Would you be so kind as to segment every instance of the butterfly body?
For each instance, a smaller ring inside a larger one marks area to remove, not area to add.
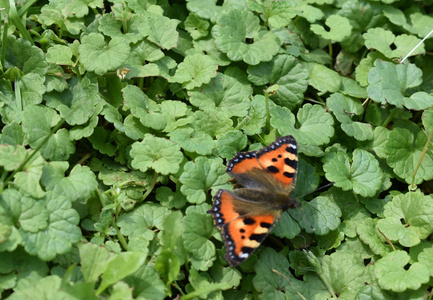
[[[255,249],[260,245],[279,219],[284,210],[296,207],[300,204],[289,197],[295,186],[298,161],[296,140],[291,136],[286,136],[278,138],[268,146],[257,151],[244,152],[238,153],[228,163],[226,172],[232,176],[244,188],[238,188],[233,191],[220,189],[216,193],[212,207],[208,212],[213,215],[215,225],[221,229],[226,248],[225,258],[232,266],[236,266],[248,258]]]

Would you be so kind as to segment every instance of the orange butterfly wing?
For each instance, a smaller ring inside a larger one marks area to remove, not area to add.
[[[234,158],[229,161],[226,171],[240,184],[248,188],[254,188],[272,190],[278,189],[277,192],[288,194],[293,191],[296,181],[298,161],[297,146],[296,140],[291,135],[278,138],[268,146],[257,151],[237,153]]]
[[[291,135],[279,138],[268,146],[257,151],[237,153],[235,157],[229,161],[226,171],[239,183],[247,188],[237,189],[233,192],[226,190],[219,190],[215,196],[212,209],[208,211],[213,217],[216,225],[221,229],[226,248],[225,258],[232,266],[236,266],[248,258],[251,254],[263,241],[275,225],[285,209],[300,205],[294,200],[290,199],[289,195],[294,188],[296,182],[297,168],[297,145],[295,140]]]
[[[209,212],[213,215],[216,225],[221,229],[226,248],[226,253],[224,257],[230,264],[231,266],[235,266],[241,263],[249,257],[258,247],[263,241],[279,219],[281,212],[277,214],[269,213],[265,213],[258,215],[250,215],[244,213],[242,206],[246,204],[249,205],[259,205],[256,203],[247,203],[240,198],[233,192],[220,189],[214,197],[214,204]]]

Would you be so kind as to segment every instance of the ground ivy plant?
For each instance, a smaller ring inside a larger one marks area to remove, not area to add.
[[[433,1],[383,0],[224,0],[160,0],[16,1],[0,0],[0,299],[252,299],[425,299],[430,297],[433,280],[433,199],[429,194],[433,187],[433,110],[432,7]],[[281,136],[290,134],[297,139],[300,153],[297,187],[293,194],[302,206],[286,211],[268,239],[251,258],[235,269],[223,259],[225,248],[220,234],[208,213],[213,195],[220,188],[232,189],[224,164],[237,152],[259,149]]]

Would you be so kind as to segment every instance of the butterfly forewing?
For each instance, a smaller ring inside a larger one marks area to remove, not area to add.
[[[268,146],[258,151],[256,155],[259,164],[268,172],[272,173],[274,179],[277,183],[286,193],[291,193],[296,182],[298,161],[297,146],[296,140],[291,136],[279,137],[278,139]]]

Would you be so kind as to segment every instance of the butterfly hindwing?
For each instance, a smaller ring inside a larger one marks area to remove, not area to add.
[[[225,259],[229,262],[231,266],[235,266],[241,263],[249,257],[260,245],[275,225],[281,215],[282,210],[273,210],[267,211],[260,207],[260,204],[248,202],[237,196],[236,193],[226,190],[219,190],[215,196],[212,208],[209,212],[213,215],[215,223],[221,230],[223,238],[225,242],[226,250]],[[248,210],[243,209],[243,206],[251,208]]]

